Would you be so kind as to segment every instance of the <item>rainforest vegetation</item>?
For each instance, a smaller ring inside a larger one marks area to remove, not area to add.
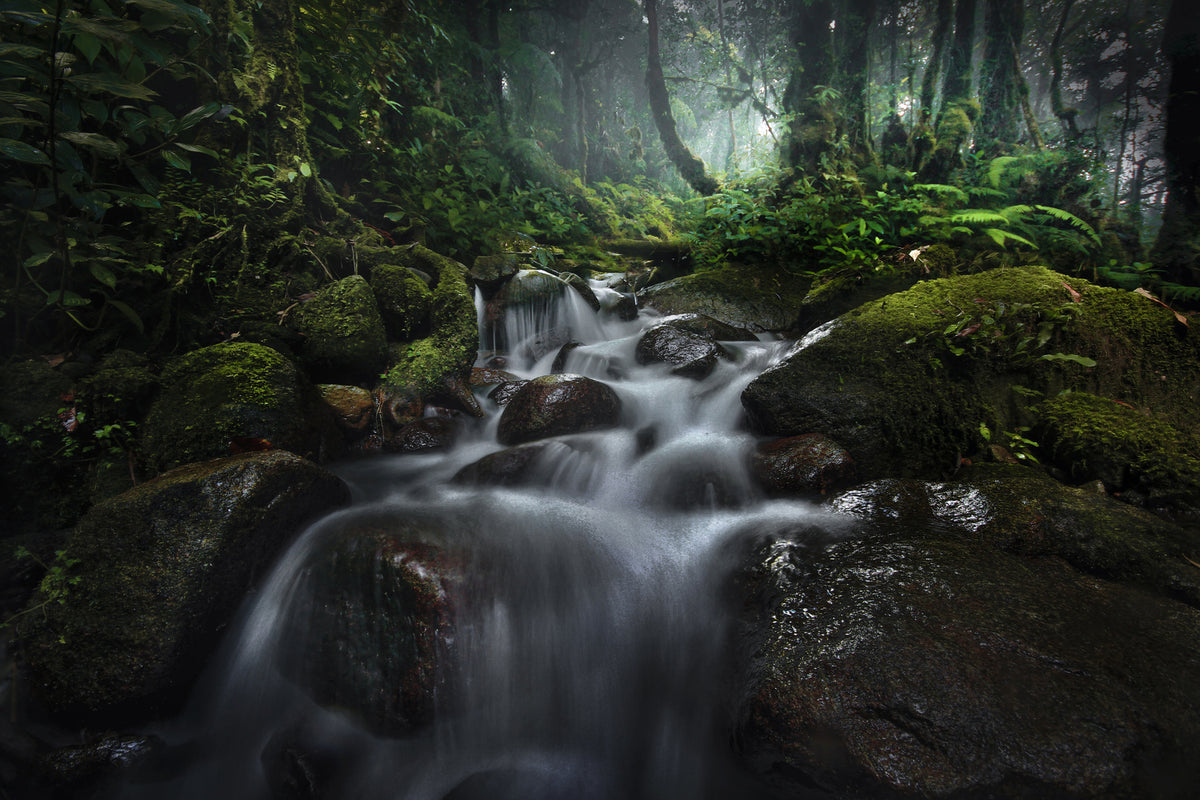
[[[0,6],[0,243],[0,349],[9,361],[39,360],[82,376],[115,351],[125,383],[78,404],[68,387],[55,414],[4,424],[4,448],[14,462],[31,449],[54,453],[58,463],[127,464],[135,477],[146,461],[135,426],[153,370],[171,355],[274,328],[323,285],[370,268],[384,250],[415,243],[460,262],[516,251],[560,269],[612,268],[613,252],[648,242],[688,254],[697,270],[754,266],[792,275],[860,280],[919,263],[929,246],[947,243],[962,270],[1035,262],[1100,283],[1147,291],[1177,309],[1200,303],[1199,147],[1200,19],[1184,0],[805,0],[548,0],[544,2],[393,0],[183,2],[179,0],[5,0]]]

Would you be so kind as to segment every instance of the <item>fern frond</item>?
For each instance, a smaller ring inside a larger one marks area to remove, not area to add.
[[[986,180],[994,189],[999,189],[1001,180],[1007,167],[1016,162],[1023,160],[1024,157],[1012,156],[1001,156],[993,159],[989,164],[986,176]]]
[[[924,192],[941,197],[950,197],[959,202],[966,202],[968,198],[967,194],[961,189],[955,186],[943,184],[914,184],[912,188],[915,190]]]
[[[1006,200],[1010,198],[1010,193],[995,188],[980,186],[982,187],[969,187],[968,192],[972,198],[981,199]]]
[[[1011,232],[995,228],[987,228],[983,232],[991,238],[999,247],[1006,248],[1009,241],[1025,245],[1035,250],[1038,249],[1034,243],[1027,239]]]
[[[977,225],[1007,225],[1011,223],[1010,219],[1000,212],[986,209],[967,209],[948,216],[947,221],[954,224]]]
[[[1098,247],[1102,246],[1100,238],[1094,229],[1082,219],[1062,209],[1037,204],[1034,208],[1061,222],[1066,223],[1084,234],[1094,244]]]

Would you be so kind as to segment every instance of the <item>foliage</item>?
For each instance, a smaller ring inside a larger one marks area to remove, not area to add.
[[[0,623],[0,628],[5,628],[26,615],[40,611],[45,615],[47,607],[52,604],[65,605],[72,588],[78,585],[82,580],[81,576],[71,574],[72,567],[79,563],[79,559],[69,555],[67,551],[60,549],[55,551],[55,558],[48,564],[23,545],[16,548],[14,554],[17,559],[31,559],[43,570],[44,575],[39,585],[39,602],[24,609]]]
[[[161,99],[156,86],[198,75],[190,55],[201,46],[210,24],[200,8],[178,0],[132,0],[114,7],[104,2],[77,3],[60,0],[51,9],[33,2],[9,2],[0,13],[5,43],[0,50],[0,152],[3,156],[0,190],[6,202],[0,217],[0,238],[16,257],[14,271],[3,277],[18,304],[28,287],[42,309],[89,331],[99,328],[110,309],[141,330],[141,317],[124,296],[128,285],[144,280],[153,269],[130,257],[124,240],[144,210],[157,208],[160,177],[165,169],[189,170],[192,156],[216,154],[192,139],[201,125],[222,113],[221,105],[209,102],[184,111]]]

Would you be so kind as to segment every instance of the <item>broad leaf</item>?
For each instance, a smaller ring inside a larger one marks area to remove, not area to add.
[[[51,164],[49,157],[41,150],[21,141],[10,139],[0,139],[0,154],[6,158],[20,162],[42,166]]]
[[[121,153],[121,147],[117,142],[100,134],[84,132],[67,132],[59,135],[64,139],[76,145],[90,149],[98,155],[105,158],[117,158]]]
[[[144,100],[151,100],[157,93],[145,86],[125,79],[116,75],[107,73],[85,73],[67,76],[66,81],[86,93],[97,92],[106,92],[121,97]]]

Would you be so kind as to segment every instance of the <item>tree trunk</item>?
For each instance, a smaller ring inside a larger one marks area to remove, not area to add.
[[[830,0],[815,0],[810,4],[796,4],[791,32],[794,62],[784,94],[782,106],[785,113],[791,115],[783,148],[783,166],[812,174],[816,172],[821,156],[836,135],[837,119],[836,103],[826,90],[832,82],[833,69],[830,24],[834,17]]]
[[[922,182],[943,183],[948,181],[952,172],[962,165],[962,151],[971,139],[979,114],[979,103],[971,95],[972,54],[975,32],[976,0],[957,0],[955,12],[955,33],[948,62],[944,93],[944,103],[936,125],[933,149],[928,159],[918,170]]]
[[[944,90],[945,106],[971,96],[972,58],[976,28],[975,23],[977,0],[957,0],[955,8],[954,35],[949,55]]]
[[[1162,226],[1151,259],[1170,282],[1200,287],[1200,104],[1197,100],[1200,95],[1200,15],[1196,14],[1191,0],[1172,0],[1166,25],[1163,48],[1170,68],[1169,94],[1166,107],[1166,131],[1164,143],[1168,192]]]
[[[1023,78],[1019,70],[1019,49],[1024,33],[1024,0],[985,0],[985,42],[980,91],[981,114],[979,132],[982,138],[1001,148],[1016,141],[1019,129],[1018,116],[1021,104]]]
[[[953,0],[938,0],[935,27],[932,39],[933,50],[922,79],[920,109],[930,115],[934,113],[934,104],[940,78],[943,70],[947,45],[952,30],[954,5]]]
[[[854,153],[863,161],[870,157],[871,139],[869,135],[868,92],[870,61],[870,31],[876,11],[876,0],[846,0],[844,12],[837,21],[835,42],[837,75],[837,87],[841,95],[842,114],[841,127]]]
[[[670,106],[670,100],[662,70],[658,41],[657,0],[644,0],[644,8],[648,26],[648,48],[646,82],[651,112],[667,155],[687,183],[700,195],[713,195],[719,188],[718,182],[708,174],[703,161],[696,157],[679,137]]]
[[[1064,0],[1062,12],[1052,40],[1050,50],[1051,76],[1049,90],[1052,111],[1059,120],[1069,142],[1078,138],[1079,134],[1076,122],[1077,109],[1065,107],[1063,103],[1061,86],[1063,69],[1062,42],[1074,0]]]

